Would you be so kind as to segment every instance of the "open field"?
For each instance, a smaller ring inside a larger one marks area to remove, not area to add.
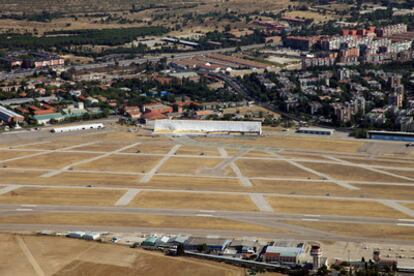
[[[159,176],[155,175],[151,180],[148,185],[152,187],[174,188],[194,190],[210,189],[221,190],[236,190],[241,187],[239,182],[237,179],[217,178],[186,177],[164,176]]]
[[[258,211],[257,207],[254,204],[247,196],[233,195],[204,194],[202,193],[187,193],[157,192],[140,192],[128,206],[134,207],[147,208],[161,208],[166,209],[170,208],[177,209],[190,209],[213,210],[242,211]]]
[[[5,160],[12,158],[28,155],[33,154],[33,152],[27,151],[0,151],[0,161]]]
[[[24,187],[10,192],[0,196],[0,203],[15,204],[34,204],[57,205],[73,205],[84,206],[105,205],[109,206],[114,205],[117,200],[124,194],[124,191],[116,190],[98,190],[76,189],[63,189],[41,188],[28,188]]]
[[[9,161],[5,162],[4,164],[10,167],[38,168],[49,169],[57,169],[71,164],[78,161],[98,156],[94,154],[82,153],[69,153],[53,152],[55,153],[50,153],[42,155],[17,160]]]
[[[407,203],[403,205],[405,206],[413,210],[414,210],[414,203]]]
[[[316,214],[350,216],[380,217],[401,218],[407,217],[406,215],[385,206],[379,203],[371,202],[365,202],[348,200],[344,201],[338,200],[325,200],[290,198],[267,196],[267,199],[270,205],[274,208],[275,212],[305,214]]]
[[[125,214],[117,213],[67,213],[37,214],[33,213],[31,214],[18,215],[0,216],[0,223],[33,224],[47,224],[70,225],[75,225],[80,226],[84,225],[103,226],[141,227],[173,228],[186,229],[199,229],[222,230],[230,230],[260,232],[278,232],[278,230],[273,228],[218,218],[208,217],[166,216],[160,215]]]
[[[33,260],[45,275],[59,275],[63,276],[88,275],[96,276],[101,275],[107,275],[111,276],[120,275],[130,276],[135,275],[151,275],[158,276],[177,272],[181,275],[186,276],[222,275],[227,276],[243,276],[242,269],[233,266],[202,260],[195,260],[188,258],[175,258],[167,257],[158,252],[151,252],[139,249],[133,249],[126,247],[65,238],[19,235],[0,234],[0,240],[2,247],[0,254],[0,275],[34,275],[35,271],[20,247],[22,242],[33,256]]]
[[[131,153],[136,153],[151,154],[149,153],[156,154],[166,154],[170,151],[173,146],[173,145],[162,143],[144,143],[128,149],[122,152]]]
[[[244,175],[250,177],[254,176],[269,177],[285,177],[313,179],[320,179],[320,177],[316,175],[307,172],[303,170],[292,165],[285,161],[271,160],[249,160],[241,159],[236,162],[240,169]]]
[[[398,182],[409,182],[411,181],[391,176],[382,174],[368,170],[364,168],[354,166],[350,166],[337,164],[323,164],[303,162],[301,163],[312,169],[330,176],[336,179],[339,179],[347,181],[361,181]]]
[[[268,192],[290,194],[320,195],[321,196],[329,195],[332,196],[355,196],[359,194],[359,191],[354,191],[341,187],[336,184],[327,182],[311,182],[289,181],[285,181],[263,180],[255,179],[252,180],[253,186],[254,191],[259,192]]]
[[[223,161],[222,159],[212,158],[190,158],[180,157],[176,156],[171,158],[164,164],[160,170],[161,173],[176,173],[195,174],[193,175],[200,174],[208,174],[217,166]],[[230,176],[234,176],[233,172],[227,167],[220,171],[220,175]]]
[[[200,155],[211,156],[219,156],[219,152],[218,152],[217,148],[212,147],[208,147],[188,146],[183,146],[175,153],[178,155],[197,155],[202,156]]]
[[[414,203],[414,181],[380,173],[383,169],[371,167],[379,162],[395,163],[397,168],[414,162],[408,151],[399,158],[389,155],[388,144],[391,149],[402,146],[397,143],[370,142],[370,150],[385,148],[385,153],[367,154],[364,141],[344,139],[288,135],[284,136],[273,130],[272,136],[256,137],[249,136],[231,137],[181,137],[153,136],[146,130],[129,131],[123,127],[107,128],[105,132],[71,133],[24,140],[13,139],[8,136],[0,153],[7,159],[17,158],[0,166],[0,201],[8,210],[0,215],[0,224],[4,227],[39,227],[56,224],[60,227],[136,227],[160,229],[171,228],[181,231],[208,231],[212,233],[237,229],[238,233],[268,236],[270,231],[294,236],[306,233],[312,237],[319,237],[309,229],[301,230],[279,223],[278,214],[289,220],[301,221],[307,214],[317,216],[322,220],[361,222],[366,220],[368,225],[383,224],[394,225],[396,219],[413,219],[408,210],[397,211],[401,205],[411,208]],[[34,205],[27,214],[8,204],[19,205]],[[397,175],[412,174],[406,166],[404,171],[386,169]],[[355,165],[348,165],[334,158],[346,159]],[[136,196],[132,190],[127,191],[123,188],[131,188],[141,190]],[[329,177],[308,172],[307,167]],[[28,185],[14,190],[13,184],[23,184]],[[389,199],[385,203],[397,209],[380,204],[381,199]],[[24,154],[34,154],[34,157],[19,159]],[[48,205],[58,205],[55,210],[48,210]],[[133,213],[131,208],[140,208],[139,214]],[[131,154],[116,153],[121,149]],[[362,160],[373,161],[357,165]],[[287,159],[303,159],[303,161],[291,161]],[[10,150],[10,145],[20,148]],[[115,205],[122,198],[123,204]],[[88,208],[98,210],[93,213]],[[279,155],[287,160],[278,159]]]
[[[357,152],[364,143],[363,141],[334,139],[318,137],[311,137],[305,136],[301,137],[295,136],[284,136],[274,135],[276,136],[254,137],[242,138],[238,139],[232,138],[211,138],[199,137],[194,139],[201,142],[218,142],[230,145],[238,144],[245,145],[253,145],[270,146],[280,148],[297,149],[301,149],[310,151],[314,150],[323,151],[344,152],[353,153]]]
[[[317,23],[325,22],[333,19],[334,18],[330,15],[324,15],[320,13],[309,11],[291,11],[289,12],[285,12],[284,15],[286,16],[298,18],[311,19],[315,21]]]
[[[414,170],[412,171],[408,171],[396,170],[392,170],[388,169],[384,171],[392,172],[391,173],[407,177],[412,178],[414,179]]]
[[[381,166],[388,167],[386,166],[393,167],[400,167],[413,168],[414,170],[414,162],[405,161],[389,160],[376,160],[368,159],[350,158],[346,158],[340,157],[341,160],[348,161],[353,163],[367,165]]]
[[[113,156],[106,157],[93,162],[77,166],[73,169],[87,170],[106,171],[110,171],[137,172],[144,173],[148,171],[159,161],[159,157],[139,156],[124,156],[116,155],[118,156],[111,155]]]
[[[374,238],[384,240],[391,239],[408,240],[412,240],[414,233],[414,227],[410,227],[375,224],[375,225],[366,224],[344,223],[313,222],[285,221],[288,223],[294,225],[301,226],[309,228],[347,236],[349,237],[366,238]]]

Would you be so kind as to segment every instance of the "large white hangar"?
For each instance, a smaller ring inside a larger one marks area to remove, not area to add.
[[[154,131],[156,133],[195,134],[203,134],[226,133],[254,134],[261,135],[262,133],[262,122],[244,121],[218,121],[196,120],[169,120],[155,120]]]

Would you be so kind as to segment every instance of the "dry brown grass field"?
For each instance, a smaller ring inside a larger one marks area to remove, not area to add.
[[[376,202],[367,202],[347,200],[332,200],[312,199],[292,198],[268,196],[266,198],[271,206],[275,209],[275,212],[305,214],[319,214],[330,215],[372,217],[405,218],[407,215]]]
[[[197,174],[209,174],[211,170],[218,165],[223,161],[222,159],[212,158],[194,158],[180,157],[176,156],[169,159],[160,169],[160,173],[173,173],[192,174],[196,175]],[[223,170],[222,174],[226,176],[234,176],[234,173],[227,167]]]
[[[212,147],[208,147],[188,146],[183,146],[175,153],[178,155],[186,155],[207,156],[220,156],[219,152],[218,152],[217,148]]]
[[[240,211],[258,211],[258,209],[248,196],[236,195],[206,194],[201,193],[165,192],[140,192],[128,206],[134,207],[147,208],[161,208],[166,209],[170,208],[177,209],[190,209],[213,210]]]
[[[112,276],[119,275],[131,276],[136,275],[150,275],[159,276],[169,274],[178,274],[184,276],[205,276],[209,275],[240,276],[244,275],[242,269],[232,266],[219,263],[187,258],[173,258],[164,256],[161,252],[153,252],[114,245],[63,238],[21,235],[0,234],[0,241],[3,250],[0,251],[0,275],[16,275],[23,276],[36,274],[29,260],[18,244],[22,242],[33,256],[33,260],[46,275],[72,276],[85,275],[95,276],[102,275]]]
[[[147,185],[151,187],[162,188],[174,188],[178,189],[199,190],[236,190],[242,187],[237,179],[216,178],[188,177],[163,176],[155,175]]]
[[[58,169],[62,167],[66,166],[78,161],[90,158],[97,156],[96,154],[80,153],[71,153],[53,152],[55,153],[50,153],[33,157],[16,160],[5,162],[4,164],[10,167],[32,168],[51,169]]]
[[[400,161],[394,160],[388,160],[390,161],[384,160],[378,160],[366,159],[348,158],[340,157],[341,160],[347,161],[358,164],[371,165],[377,166],[394,167],[399,167],[414,168],[414,162],[404,161],[398,162]]]
[[[252,180],[253,186],[253,190],[257,192],[267,192],[289,194],[295,194],[318,195],[323,196],[327,195],[334,196],[357,196],[359,193],[359,191],[355,191],[343,188],[338,185],[334,183],[324,182],[311,182],[289,181],[283,181],[265,180],[255,179]]]
[[[277,177],[284,178],[288,177],[295,178],[316,179],[320,179],[320,177],[316,175],[307,172],[303,170],[292,165],[285,161],[271,160],[251,160],[241,159],[236,162],[242,172],[246,176],[251,177],[255,176],[266,177]]]
[[[131,148],[130,148],[122,152],[131,153],[156,154],[166,154],[171,150],[174,145],[175,144],[156,143],[144,143]]]
[[[351,153],[356,153],[365,142],[354,140],[329,139],[329,138],[312,137],[304,136],[305,137],[276,135],[274,136],[254,137],[247,139],[223,138],[208,138],[200,137],[195,139],[202,142],[205,141],[210,141],[219,142],[230,145],[236,144],[249,145],[255,145],[270,146],[278,148],[297,149],[301,149],[309,151],[327,151]]]
[[[33,152],[29,151],[0,151],[0,161],[5,160],[12,158],[33,154]]]
[[[326,164],[302,162],[302,164],[309,168],[313,169],[317,171],[328,175],[336,179],[339,179],[347,181],[361,181],[394,182],[409,182],[411,181],[392,176],[381,174],[377,172],[370,171],[366,169],[360,167],[343,165],[337,164]]]
[[[161,215],[128,214],[118,213],[52,213],[48,214],[36,213],[29,214],[1,216],[0,223],[5,224],[13,223],[20,224],[42,224],[73,225],[81,226],[84,225],[105,226],[134,227],[148,227],[167,228],[190,229],[225,230],[232,230],[252,232],[279,232],[282,230],[258,225],[218,218],[208,217],[165,216]]]
[[[0,203],[13,204],[33,204],[56,205],[67,205],[90,206],[98,205],[109,206],[116,204],[114,203],[126,192],[121,190],[104,190],[72,189],[34,188],[26,187],[9,192],[0,196]]]
[[[159,160],[159,157],[145,156],[133,156],[115,155],[111,155],[111,156],[100,159],[96,161],[80,165],[75,167],[74,169],[84,170],[103,171],[128,172],[143,173],[147,172],[152,169]]]

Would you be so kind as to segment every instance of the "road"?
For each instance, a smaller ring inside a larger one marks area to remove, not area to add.
[[[155,56],[143,57],[145,58],[125,59],[121,60],[96,63],[81,65],[67,65],[63,68],[66,70],[71,69],[71,68],[77,71],[84,70],[88,70],[102,68],[109,66],[114,66],[117,62],[121,66],[128,66],[134,63],[137,64],[142,64],[148,62],[156,62],[166,57],[168,61],[179,59],[190,58],[199,55],[207,54],[212,53],[218,53],[235,51],[237,47],[231,47],[229,48],[225,48],[212,50],[184,52],[163,54]],[[0,73],[0,80],[11,80],[19,78],[28,77],[36,73],[45,72],[49,69],[32,69],[19,72]],[[265,44],[255,44],[241,47],[242,50],[248,50],[252,49],[261,48],[265,46]]]

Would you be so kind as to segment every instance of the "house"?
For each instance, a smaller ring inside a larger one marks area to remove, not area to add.
[[[142,117],[147,120],[150,120],[163,119],[167,118],[166,114],[169,113],[173,112],[173,108],[170,106],[168,106],[158,102],[154,102],[156,103],[152,103],[143,105],[143,111],[144,113]]]

